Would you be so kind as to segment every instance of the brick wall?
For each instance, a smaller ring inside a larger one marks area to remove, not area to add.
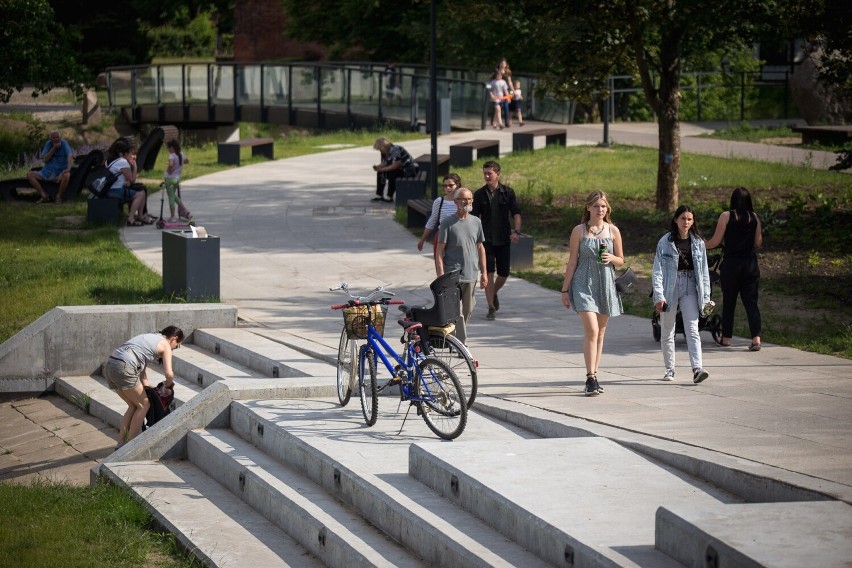
[[[287,58],[305,60],[316,60],[324,58],[325,48],[318,44],[296,41],[282,35],[286,18],[280,2],[267,0],[243,0],[234,4],[234,61],[262,61]]]

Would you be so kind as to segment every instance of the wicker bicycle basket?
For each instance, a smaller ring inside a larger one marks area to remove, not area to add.
[[[366,339],[368,334],[368,324],[372,323],[373,326],[380,335],[383,335],[387,305],[357,305],[343,308],[343,315],[346,332],[349,339]]]

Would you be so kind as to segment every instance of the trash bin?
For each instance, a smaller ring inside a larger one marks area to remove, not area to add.
[[[214,236],[194,237],[191,230],[170,230],[162,232],[162,263],[163,287],[165,291],[186,295],[187,300],[218,299],[220,295],[220,245],[219,238]]]
[[[451,134],[451,98],[442,98],[438,100],[437,125],[438,132],[444,134]],[[427,100],[426,111],[426,131],[430,133],[431,121],[431,108]]]

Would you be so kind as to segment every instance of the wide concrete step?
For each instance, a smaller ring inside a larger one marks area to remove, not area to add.
[[[187,440],[187,456],[190,461],[292,537],[328,566],[344,568],[355,566],[422,567],[425,563],[394,542],[320,487],[293,469],[268,456],[229,430],[200,430],[189,433]]]
[[[127,405],[118,395],[115,391],[109,388],[107,380],[101,374],[91,376],[81,376],[59,377],[55,380],[54,387],[57,393],[85,410],[90,414],[117,428],[123,415],[127,409]],[[179,407],[201,391],[201,388],[181,377],[175,376],[175,395],[173,404],[174,408]],[[146,371],[150,384],[155,385],[165,380],[161,369],[155,365],[150,365]]]
[[[852,553],[852,506],[844,502],[830,501],[815,502],[730,504],[720,505],[714,509],[699,509],[682,505],[675,507],[660,507],[657,513],[657,547],[686,566],[720,566],[791,568],[807,566],[849,566]],[[813,544],[819,547],[819,559],[815,559]]]
[[[679,563],[655,548],[656,510],[662,505],[715,509],[720,502],[739,503],[740,499],[710,484],[654,462],[606,438],[584,437],[558,439],[469,441],[462,444],[413,444],[409,450],[409,474],[467,511],[485,520],[492,527],[556,565],[568,562],[580,566],[631,566],[678,567]]]
[[[208,386],[220,380],[246,378],[269,378],[268,376],[256,370],[202,348],[193,344],[186,344],[173,353],[172,362],[175,373],[184,377],[203,388]]]
[[[479,518],[459,508],[408,474],[408,447],[415,442],[442,444],[413,412],[403,425],[404,410],[400,413],[393,412],[390,405],[380,405],[380,420],[371,428],[365,427],[359,408],[340,408],[336,399],[325,399],[233,402],[230,407],[230,425],[234,432],[276,460],[288,465],[360,514],[366,520],[429,564],[456,567],[513,566],[532,568],[550,565],[490,527]],[[468,427],[474,437],[481,440],[503,437],[517,438],[521,433],[504,427],[491,420],[476,417],[473,425]]]
[[[223,568],[264,567],[318,568],[325,565],[280,529],[189,462],[141,462],[111,463],[102,465],[102,473],[116,483],[129,488],[154,517],[158,523],[175,536],[180,544],[209,566]]]
[[[232,360],[272,378],[316,376],[334,376],[334,368],[323,362],[302,353],[281,343],[242,328],[212,328],[193,331],[193,343],[199,347]]]

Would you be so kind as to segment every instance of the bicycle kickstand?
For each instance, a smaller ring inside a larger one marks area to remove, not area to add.
[[[416,405],[414,401],[410,401],[410,403],[402,422],[402,423],[398,432],[397,431],[397,435],[400,435],[404,427],[404,425],[410,412],[411,407]]]

